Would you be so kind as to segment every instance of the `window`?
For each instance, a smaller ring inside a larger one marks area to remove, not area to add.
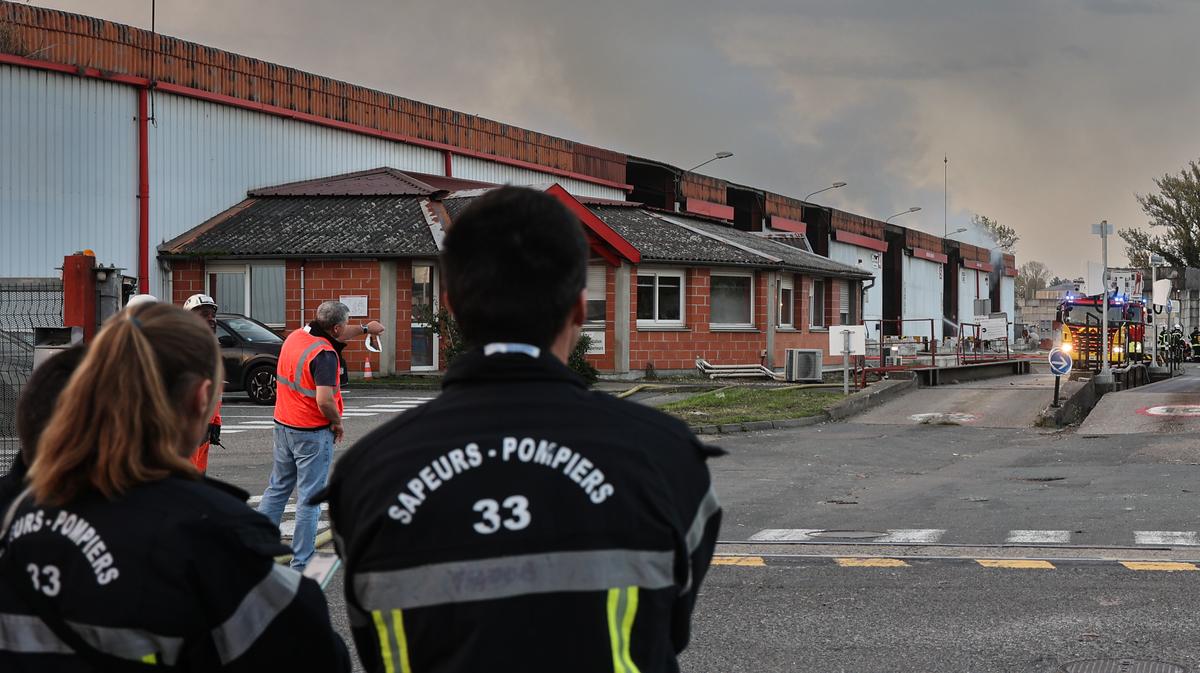
[[[433,264],[419,262],[412,265],[412,294],[411,343],[412,349],[411,370],[437,370],[438,339],[430,323],[424,321],[434,319],[437,309],[435,277]]]
[[[282,327],[285,322],[285,266],[280,263],[255,263],[251,264],[236,264],[210,265],[207,269],[206,290],[218,304],[220,312],[247,315],[269,326]]]
[[[849,281],[842,280],[837,282],[836,289],[839,294],[839,325],[845,325],[850,324],[850,302]]]
[[[683,326],[683,300],[684,280],[682,271],[657,271],[649,272],[643,271],[637,275],[637,318],[639,326]]]
[[[587,278],[586,291],[587,295],[586,322],[591,323],[603,323],[606,318],[606,279],[607,265],[589,265],[587,271]]]
[[[810,322],[810,326],[815,327],[825,327],[825,281],[822,279],[813,279],[810,288],[810,301],[809,306]]]
[[[794,282],[792,274],[785,274],[781,277],[778,295],[777,326],[787,328],[794,328]]]
[[[731,274],[727,272],[712,273],[710,281],[710,305],[711,309],[710,324],[714,326],[731,327],[751,327],[753,323],[753,275],[748,273]]]

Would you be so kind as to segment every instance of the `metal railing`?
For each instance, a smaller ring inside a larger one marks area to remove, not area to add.
[[[22,389],[32,373],[34,358],[34,328],[62,327],[62,308],[63,294],[62,281],[54,278],[0,278],[0,473],[6,473],[19,449],[16,431],[16,404]]]

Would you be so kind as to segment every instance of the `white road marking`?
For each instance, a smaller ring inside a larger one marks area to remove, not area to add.
[[[810,541],[818,539],[809,537],[809,534],[817,532],[824,529],[764,529],[751,536],[749,540],[756,541]]]
[[[281,538],[294,538],[296,523],[294,519],[292,520],[282,521],[279,526]],[[329,524],[324,521],[318,521],[317,532],[319,534],[323,531],[329,528]]]
[[[1196,531],[1135,531],[1135,544],[1154,545],[1180,545],[1191,546],[1200,545]]]
[[[932,544],[938,542],[945,533],[945,529],[888,529],[888,535],[872,540],[872,542],[879,543],[919,543]]]
[[[351,411],[347,411],[342,414],[342,418],[353,417],[371,417],[379,414],[376,412],[367,412]]]
[[[243,429],[230,429],[223,427],[222,434],[236,434],[246,431]]]
[[[1070,542],[1071,531],[1061,530],[1010,530],[1006,541],[1007,543],[1030,544],[1065,544]]]

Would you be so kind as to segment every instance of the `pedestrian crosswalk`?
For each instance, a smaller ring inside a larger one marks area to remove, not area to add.
[[[282,539],[290,540],[294,537],[296,524],[295,518],[297,506],[294,495],[285,506],[283,517],[280,523],[280,534]],[[327,503],[321,503],[320,508],[317,531],[317,535],[330,528]],[[262,495],[252,495],[247,503],[254,509],[258,509],[262,499]]]
[[[358,398],[345,406],[343,414],[345,418],[365,418],[388,414],[401,413],[418,407],[432,399],[432,396],[422,396],[410,395],[391,397],[366,397]],[[241,433],[254,430],[272,430],[274,426],[273,418],[269,415],[233,413],[241,409],[231,410],[227,409],[227,413],[223,415],[222,435]]]
[[[1082,531],[1013,529],[1007,531],[1003,538],[989,539],[962,531],[950,536],[946,529],[884,529],[862,530],[814,529],[762,529],[750,537],[749,541],[828,544],[947,544],[967,546],[1022,545],[1145,546],[1175,547],[1180,546],[1200,546],[1200,531],[1133,531],[1131,538],[1109,532],[1086,534]]]

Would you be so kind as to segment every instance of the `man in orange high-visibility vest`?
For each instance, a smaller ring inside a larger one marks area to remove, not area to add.
[[[222,424],[220,413],[220,399],[218,403],[213,417],[210,421],[207,438],[190,457],[192,463],[202,474],[207,472],[208,458],[210,445],[221,446],[220,439],[220,432]],[[218,305],[211,296],[204,294],[194,294],[185,301],[183,308],[195,314],[205,321],[215,333],[217,325],[216,320]]]
[[[324,488],[332,461],[333,447],[343,437],[342,414],[344,406],[340,387],[348,379],[341,353],[345,340],[356,333],[378,335],[385,329],[377,320],[354,328],[348,325],[349,308],[339,301],[326,301],[318,306],[315,319],[305,327],[289,334],[282,347],[277,365],[273,469],[258,509],[278,527],[292,490],[297,489],[297,499],[292,568],[303,569],[313,554],[320,509],[308,504],[311,497]]]

